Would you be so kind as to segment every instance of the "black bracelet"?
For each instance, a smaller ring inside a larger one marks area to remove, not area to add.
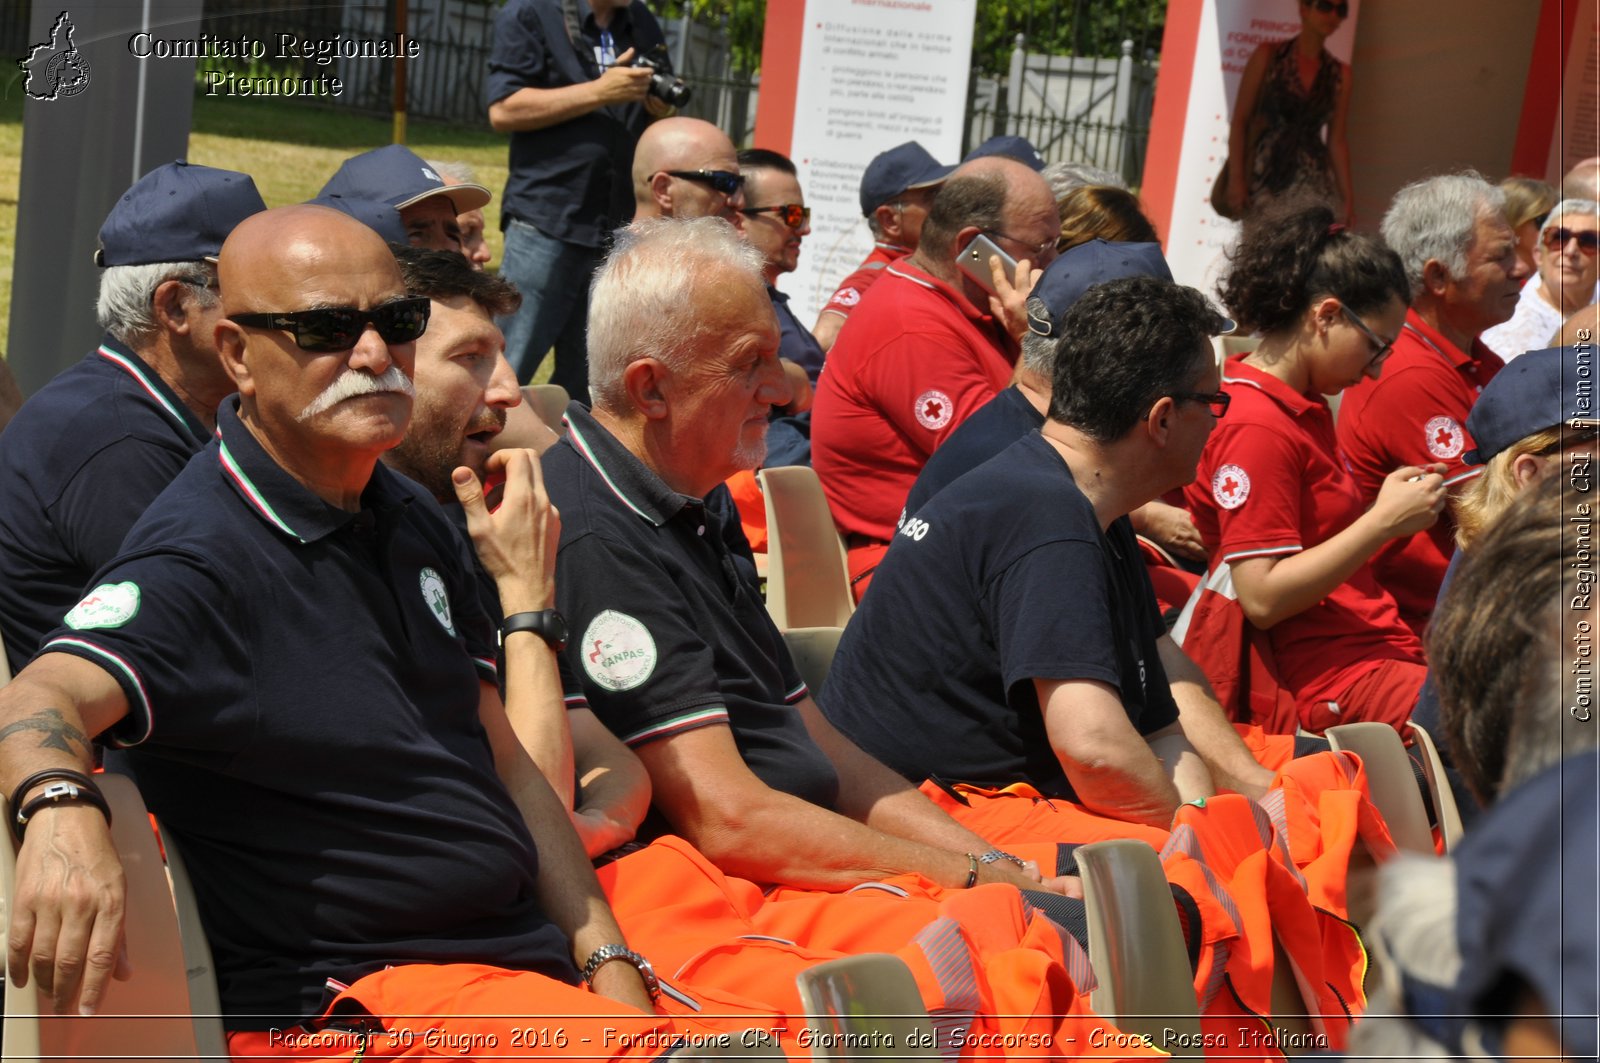
[[[12,793],[10,806],[13,810],[11,829],[14,837],[20,845],[27,823],[36,812],[45,806],[67,801],[81,801],[97,807],[105,817],[109,826],[113,817],[108,802],[91,776],[72,769],[54,768],[36,772],[24,779]],[[36,797],[19,807],[19,803],[28,792],[40,783],[59,780],[61,785],[49,787]]]
[[[968,876],[963,888],[970,889],[976,885],[979,875],[979,858],[975,855],[971,853],[965,853],[966,856],[969,861],[969,867]]]

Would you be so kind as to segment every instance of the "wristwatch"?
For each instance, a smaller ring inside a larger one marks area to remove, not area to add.
[[[509,634],[526,631],[535,633],[557,652],[565,650],[570,632],[565,620],[559,611],[553,608],[537,611],[519,612],[505,618],[501,623],[500,634],[502,645]]]
[[[582,978],[586,986],[593,987],[593,979],[602,965],[613,960],[624,960],[636,968],[652,1001],[658,1000],[661,992],[659,981],[650,962],[642,955],[624,945],[615,943],[599,947],[589,958],[582,971]]]

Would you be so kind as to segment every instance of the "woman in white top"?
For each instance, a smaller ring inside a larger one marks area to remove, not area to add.
[[[1526,351],[1548,348],[1567,317],[1596,300],[1596,279],[1600,272],[1600,205],[1594,200],[1566,199],[1557,204],[1545,221],[1533,251],[1536,270],[1524,287],[1512,319],[1481,334],[1482,341],[1508,363]]]

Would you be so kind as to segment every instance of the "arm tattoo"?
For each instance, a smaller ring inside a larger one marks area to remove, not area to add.
[[[52,748],[74,755],[89,748],[88,737],[78,728],[70,724],[58,709],[47,708],[29,717],[0,728],[0,744],[16,733],[32,731],[42,734],[40,748]],[[82,750],[73,749],[71,742],[76,742]]]

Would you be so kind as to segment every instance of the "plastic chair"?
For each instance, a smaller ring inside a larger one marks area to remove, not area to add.
[[[1402,850],[1431,854],[1435,853],[1434,840],[1410,760],[1396,731],[1388,725],[1375,722],[1359,722],[1327,728],[1325,736],[1333,749],[1353,752],[1361,758],[1366,770],[1372,801],[1382,815],[1397,847]]]
[[[761,469],[757,475],[764,494],[768,531],[769,566],[767,588],[767,609],[779,629],[811,627],[844,627],[854,610],[844,547],[833,522],[820,482],[812,469],[801,465]]]
[[[1089,935],[1089,953],[1098,986],[1090,996],[1093,1009],[1125,1033],[1142,1035],[1179,1056],[1201,1057],[1203,1041],[1187,948],[1170,889],[1155,850],[1142,840],[1116,839],[1079,846],[1074,852],[1083,884]]]
[[[896,956],[879,953],[867,953],[821,963],[798,974],[797,983],[808,1026],[815,1036],[812,1059],[824,1060],[876,1058],[915,1059],[940,1059],[935,1032],[910,969]]]
[[[558,434],[565,434],[562,419],[570,400],[569,394],[565,388],[558,384],[523,385],[524,401],[536,412],[544,423]]]
[[[171,837],[158,825],[157,830],[161,847],[167,857],[167,874],[174,901],[189,993],[190,1014],[194,1017],[195,1036],[201,1057],[228,1058],[226,1037],[221,1018],[221,1004],[214,963],[200,919],[192,885],[180,852]]]
[[[1416,750],[1421,759],[1425,776],[1435,811],[1444,852],[1448,853],[1458,844],[1464,829],[1454,792],[1446,776],[1444,766],[1430,733],[1413,722],[1410,726]]]
[[[840,627],[809,627],[805,628],[791,628],[782,632],[785,642],[802,678],[810,689],[814,698],[821,688],[827,677],[843,631]]]
[[[3,1053],[5,1063],[51,1059],[184,1059],[200,1057],[202,1040],[192,1015],[190,982],[172,892],[146,809],[131,779],[107,773],[97,779],[113,813],[112,834],[127,880],[125,940],[134,973],[129,981],[110,981],[97,1016],[57,1015],[47,998],[41,998],[32,979],[24,988],[7,979],[4,992]],[[14,893],[16,853],[8,831],[0,849],[0,892],[5,896],[8,931]],[[226,1058],[220,1021],[214,1005],[206,1022],[208,1053]],[[10,817],[2,800],[0,810]]]

